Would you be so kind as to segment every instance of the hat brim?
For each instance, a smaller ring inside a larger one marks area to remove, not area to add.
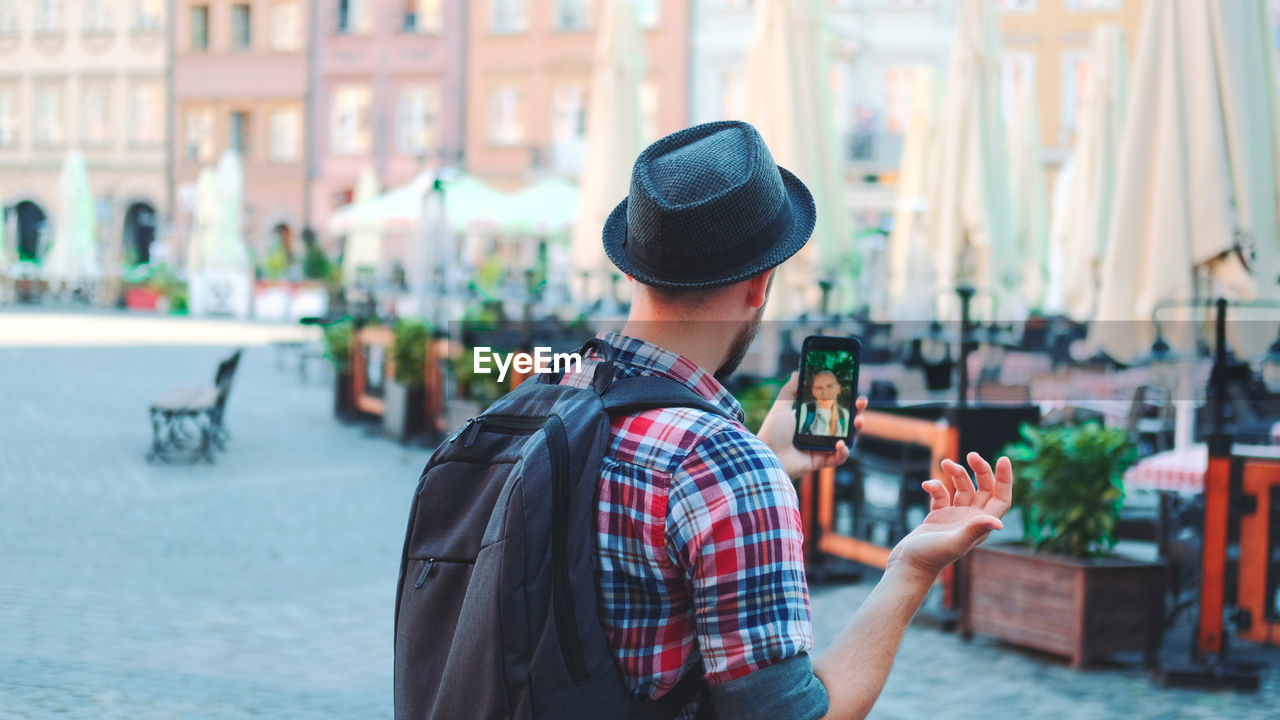
[[[693,280],[673,280],[642,269],[629,257],[625,243],[626,236],[627,198],[623,199],[608,216],[603,230],[603,243],[606,254],[618,269],[642,284],[660,288],[683,289],[715,288],[746,280],[779,265],[800,250],[810,240],[816,221],[816,207],[810,191],[794,174],[779,166],[792,214],[791,222],[767,251],[755,257],[744,258],[741,263],[703,279]]]

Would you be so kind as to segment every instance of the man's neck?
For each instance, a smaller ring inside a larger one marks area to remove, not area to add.
[[[663,320],[642,320],[631,317],[621,331],[623,335],[645,341],[687,358],[713,375],[725,361],[727,352],[733,340],[734,329],[730,323]]]

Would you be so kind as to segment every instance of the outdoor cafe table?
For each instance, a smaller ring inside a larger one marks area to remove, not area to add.
[[[1190,494],[1203,493],[1205,476],[1208,466],[1208,455],[1207,446],[1201,443],[1152,455],[1131,466],[1125,473],[1123,479],[1126,490],[1152,490]],[[1246,453],[1252,456],[1262,456],[1280,458],[1280,445],[1249,445],[1235,444],[1232,453]]]

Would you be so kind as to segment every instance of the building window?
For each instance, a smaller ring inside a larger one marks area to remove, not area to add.
[[[0,35],[16,35],[19,29],[17,11],[16,6],[17,0],[0,0]]]
[[[250,114],[245,111],[232,111],[229,116],[228,148],[239,154],[242,159],[248,157],[249,151],[249,136],[251,131]]]
[[[0,87],[0,147],[11,147],[17,144],[17,93],[14,87]]]
[[[660,16],[661,0],[631,0],[636,16],[638,23],[643,30],[652,30],[657,28],[660,22]]]
[[[231,47],[236,50],[249,50],[252,44],[251,15],[250,4],[236,4],[231,7]]]
[[[164,119],[164,111],[162,107],[160,86],[158,82],[146,82],[135,85],[131,88],[129,100],[129,140],[134,145],[156,145],[162,141],[161,130]]]
[[[271,27],[271,46],[273,50],[285,52],[297,51],[301,46],[301,25],[299,4],[296,0],[278,3],[272,8]]]
[[[288,163],[297,161],[300,155],[301,117],[299,110],[295,108],[274,110],[270,117],[270,140],[269,157],[272,162]]]
[[[443,12],[441,0],[406,0],[403,28],[405,32],[430,33],[440,33],[443,26]]]
[[[337,7],[338,12],[337,23],[337,30],[339,34],[363,34],[369,32],[371,25],[370,0],[338,0]]]
[[[109,144],[112,124],[110,85],[90,85],[84,88],[80,96],[81,108],[81,135],[86,146],[101,146]]]
[[[214,149],[213,134],[214,116],[212,108],[199,108],[187,110],[185,125],[186,156],[190,160],[200,162],[211,162],[214,157]]]
[[[109,0],[85,0],[83,8],[82,27],[87,32],[105,32],[110,31],[112,26]]]
[[[34,26],[37,33],[58,33],[63,31],[63,0],[35,0],[35,19]]]
[[[527,28],[528,18],[526,0],[491,0],[490,4],[491,16],[491,31],[495,34],[511,34],[524,32]]]
[[[591,23],[591,8],[592,4],[590,0],[556,0],[555,7],[555,29],[564,32],[579,32],[589,30]]]
[[[1121,10],[1123,4],[1123,0],[1067,0],[1066,5],[1069,12],[1117,12]]]
[[[403,88],[400,93],[397,112],[398,146],[402,153],[418,156],[426,153],[437,145],[437,137],[440,114],[440,93],[437,85],[415,85]]]
[[[190,9],[190,51],[199,52],[207,51],[209,46],[209,9],[207,5],[192,5]]]
[[[1035,78],[1036,58],[1033,53],[1021,51],[1010,51],[1004,53],[1001,66],[1002,82],[1002,97],[1005,123],[1007,127],[1011,125],[1012,119],[1012,111],[1021,92],[1030,91],[1034,97],[1035,89]]]
[[[135,30],[144,31],[158,30],[162,27],[164,15],[164,6],[165,0],[134,0],[133,26]]]
[[[1061,102],[1059,118],[1061,132],[1068,133],[1073,132],[1077,129],[1079,113],[1082,109],[1080,103],[1088,82],[1090,53],[1087,49],[1063,51],[1061,61]]]
[[[999,9],[1003,12],[1010,13],[1031,13],[1037,11],[1038,0],[998,0],[997,4]]]
[[[581,85],[567,84],[554,87],[551,97],[551,152],[555,168],[561,171],[575,171],[580,170],[585,150],[586,116],[585,93]]]
[[[338,86],[334,91],[331,121],[331,144],[333,152],[339,154],[366,154],[370,148],[370,117],[372,93],[368,86],[356,85]]]
[[[520,93],[516,87],[508,85],[497,87],[490,91],[488,99],[488,117],[487,128],[489,144],[499,146],[518,146],[524,141],[524,133],[521,121]]]
[[[46,146],[57,146],[62,144],[65,138],[64,125],[64,117],[63,88],[55,86],[45,86],[37,89],[35,93],[35,109],[34,138],[37,145]]]

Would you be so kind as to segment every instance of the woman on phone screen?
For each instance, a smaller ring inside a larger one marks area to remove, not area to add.
[[[811,381],[810,390],[813,400],[802,405],[799,425],[802,434],[823,436],[848,437],[849,410],[838,406],[837,401],[841,391],[841,387],[834,373],[827,371],[820,371],[814,375]]]

